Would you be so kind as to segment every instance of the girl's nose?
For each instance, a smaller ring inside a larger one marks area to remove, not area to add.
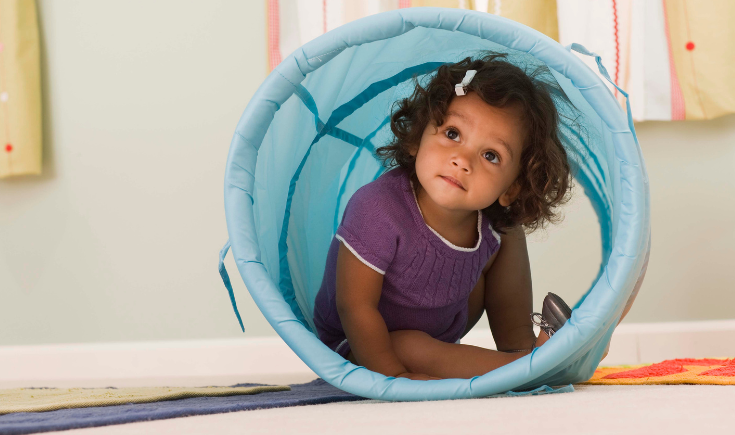
[[[463,156],[459,155],[455,155],[457,156],[452,157],[451,162],[452,165],[458,168],[466,173],[470,173],[471,168],[470,167],[469,160]]]

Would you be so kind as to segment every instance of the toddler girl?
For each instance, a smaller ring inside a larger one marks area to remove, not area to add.
[[[413,95],[398,102],[390,120],[395,141],[375,151],[389,170],[356,191],[350,199],[328,252],[324,278],[315,302],[314,320],[320,340],[349,361],[385,375],[415,379],[468,378],[479,376],[523,356],[544,343],[556,329],[530,318],[532,307],[531,276],[524,229],[532,231],[558,218],[552,209],[568,201],[572,175],[558,132],[559,115],[548,90],[553,84],[537,79],[549,69],[541,67],[529,75],[504,59],[504,54],[489,53],[480,59],[467,58],[455,64],[441,66],[425,88],[416,80]],[[457,343],[477,322],[485,309],[498,351]],[[556,307],[562,307],[561,325],[569,316],[569,308],[556,296]],[[537,338],[533,331],[533,322],[544,327]]]

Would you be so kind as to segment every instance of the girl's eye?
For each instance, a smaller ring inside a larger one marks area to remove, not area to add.
[[[487,151],[482,155],[484,156],[492,163],[499,163],[498,155],[491,151]],[[488,155],[492,156],[489,158],[486,156]],[[495,161],[496,159],[497,161],[497,162]]]
[[[450,139],[451,140],[458,142],[459,140],[459,133],[457,130],[453,129],[448,129],[445,133],[446,137]]]

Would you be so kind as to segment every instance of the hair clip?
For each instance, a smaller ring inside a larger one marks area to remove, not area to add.
[[[466,95],[466,86],[468,86],[474,77],[477,72],[476,70],[468,70],[465,75],[461,82],[461,83],[455,85],[455,91],[457,96],[461,96]]]

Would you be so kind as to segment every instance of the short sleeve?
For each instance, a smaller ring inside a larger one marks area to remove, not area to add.
[[[397,226],[391,216],[391,198],[387,195],[381,195],[379,189],[374,189],[372,185],[368,184],[357,190],[350,199],[345,209],[341,223],[337,229],[336,236],[357,258],[369,267],[383,275],[393,260],[396,253],[398,236]]]

